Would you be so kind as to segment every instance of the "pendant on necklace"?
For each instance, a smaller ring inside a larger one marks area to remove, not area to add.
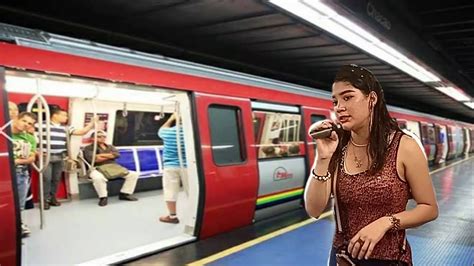
[[[354,160],[356,164],[356,168],[361,168],[362,164],[362,160],[357,158],[356,155],[354,159]]]

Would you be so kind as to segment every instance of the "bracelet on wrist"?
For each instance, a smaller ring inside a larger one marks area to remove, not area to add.
[[[322,176],[321,175],[317,175],[314,170],[313,168],[312,171],[312,177],[317,180],[320,181],[324,181],[322,182],[329,180],[331,177],[331,175],[329,171],[327,171],[326,175]]]
[[[390,215],[388,216],[391,223],[391,226],[390,231],[395,232],[399,230],[400,230],[401,225],[400,224],[400,219],[399,219],[393,215]]]

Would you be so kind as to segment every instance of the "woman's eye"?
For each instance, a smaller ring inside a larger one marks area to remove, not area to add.
[[[351,96],[346,96],[343,98],[345,102],[346,101],[347,101],[353,97]]]
[[[333,101],[333,106],[337,106],[337,101]]]

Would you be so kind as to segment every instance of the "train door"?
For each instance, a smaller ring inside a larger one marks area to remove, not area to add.
[[[416,121],[412,121],[408,120],[406,122],[406,129],[417,137],[420,141],[421,143],[421,136],[420,127],[420,123]]]
[[[1,187],[0,192],[0,215],[1,219],[0,234],[2,243],[0,249],[0,265],[21,265],[20,251],[21,247],[20,230],[20,215],[17,202],[16,181],[14,177],[12,156],[10,156],[12,149],[9,137],[11,135],[9,125],[10,118],[8,112],[8,102],[7,95],[4,88],[5,80],[5,73],[3,68],[0,68],[0,134],[0,167],[1,171],[0,178]]]
[[[252,126],[253,122],[250,99],[236,98],[199,93],[195,93],[195,103],[194,118],[198,127],[202,161],[203,190],[205,194],[203,199],[202,220],[200,235],[203,238],[250,224],[253,220],[258,187],[258,174],[254,138]]]
[[[471,141],[471,145],[469,153],[473,153],[474,151],[474,128],[470,128],[472,129],[469,129],[470,139]]]
[[[45,226],[41,229],[38,207],[23,211],[24,220],[31,230],[30,237],[24,238],[22,248],[16,251],[25,264],[92,264],[103,265],[116,263],[139,256],[196,240],[197,213],[199,196],[199,186],[195,156],[194,131],[191,119],[190,97],[188,92],[139,85],[123,84],[110,81],[36,73],[24,71],[8,70],[6,76],[6,88],[13,100],[18,100],[19,94],[30,96],[38,92],[51,99],[58,97],[64,99],[63,109],[68,109],[71,132],[68,151],[71,161],[76,161],[81,167],[69,169],[63,173],[67,181],[67,200],[59,200],[61,204],[52,206],[45,213]],[[160,223],[159,217],[168,214],[163,189],[163,140],[156,134],[174,112],[182,119],[179,124],[184,136],[178,141],[185,152],[186,169],[180,161],[178,168],[187,174],[187,183],[175,188],[173,195],[178,198],[177,211],[179,224]],[[117,148],[113,155],[115,162],[126,169],[125,178],[98,178],[104,185],[98,188],[97,181],[91,178],[94,171],[99,171],[87,157],[86,149],[93,146],[95,132],[101,131],[101,143]],[[51,137],[52,149],[64,148],[64,138],[58,130]],[[93,116],[100,118],[96,127],[90,127]],[[99,205],[99,197],[108,199],[108,205]],[[139,201],[131,201],[124,193],[136,197]],[[2,170],[9,168],[2,165]],[[3,174],[0,178],[9,177]],[[32,192],[38,194],[37,189]]]
[[[328,119],[330,118],[330,111],[323,109],[308,107],[303,107],[304,123],[306,129],[310,129],[309,128],[312,124],[321,120]],[[309,170],[312,166],[316,153],[316,142],[308,136],[305,131],[305,136],[307,143],[307,158],[308,162],[307,166]]]
[[[431,124],[427,124],[429,123],[422,122],[421,125],[421,138],[429,163],[432,164],[434,163],[436,151],[435,137],[434,126]]]
[[[464,144],[464,136],[463,138],[464,133],[461,126],[455,126],[455,140],[456,150],[456,154],[455,156],[457,157],[462,155]]]
[[[455,135],[456,137],[455,127],[450,125],[448,125],[447,127],[447,131],[448,149],[447,160],[453,159],[455,156],[456,152]]]
[[[463,153],[464,155],[468,155],[471,145],[472,145],[470,137],[470,133],[468,128],[462,128],[464,135],[464,144]]]
[[[304,181],[307,175],[305,158],[306,150],[303,139],[304,133],[303,121],[301,113],[298,107],[279,104],[268,103],[253,101],[252,108],[254,120],[255,138],[258,161],[259,179],[258,197],[256,203],[255,221],[256,221],[292,210],[300,208],[304,185]]]
[[[435,127],[436,134],[437,140],[437,150],[435,163],[437,164],[445,162],[448,152],[448,147],[447,130],[445,125],[436,124]]]

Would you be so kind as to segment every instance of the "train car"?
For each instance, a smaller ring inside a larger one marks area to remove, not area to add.
[[[0,199],[1,232],[0,261],[1,265],[30,264],[106,264],[115,263],[223,233],[301,207],[304,185],[315,154],[315,144],[305,133],[311,124],[322,119],[333,118],[330,93],[310,88],[198,64],[7,25],[3,25],[0,60],[0,116],[1,125],[8,123],[7,100],[24,107],[34,95],[42,95],[48,104],[62,107],[69,112],[69,124],[77,128],[83,127],[96,115],[100,119],[96,129],[106,131],[107,142],[116,146],[121,155],[118,163],[139,175],[136,191],[138,202],[121,202],[115,198],[123,181],[108,181],[109,205],[104,208],[97,206],[97,196],[86,172],[76,169],[64,173],[57,196],[62,202],[62,206],[40,211],[38,207],[20,213],[17,199],[11,145],[6,138],[0,137],[0,165],[2,169]],[[175,225],[159,223],[158,217],[166,212],[162,189],[163,164],[162,160],[163,142],[157,135],[158,130],[173,112],[181,115],[185,149],[189,190],[181,191],[178,200],[178,212],[181,222]],[[430,146],[424,146],[429,159],[435,162],[436,146],[435,125],[442,125],[448,129],[446,140],[453,142],[454,155],[459,155],[459,147],[465,147],[464,141],[457,136],[449,136],[449,130],[460,136],[461,127],[472,129],[472,125],[390,106],[390,112]],[[92,143],[90,131],[85,136],[71,136],[70,153],[73,158],[81,157],[83,147]],[[21,239],[20,232],[21,218],[32,230],[31,237]],[[38,175],[33,174],[32,193],[37,195]],[[433,130],[420,130],[422,124]]]

